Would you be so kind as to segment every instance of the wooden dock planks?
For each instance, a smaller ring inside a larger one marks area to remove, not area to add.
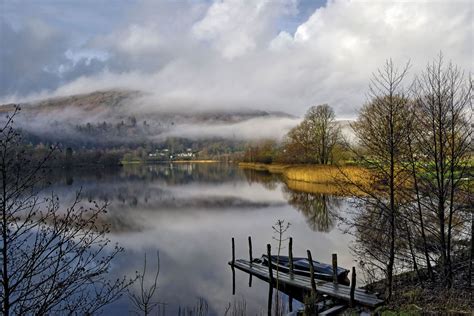
[[[320,294],[325,294],[334,298],[349,302],[350,300],[350,286],[323,281],[317,281],[316,284],[317,292]],[[253,275],[268,282],[269,280],[269,274],[268,267],[257,263],[251,263],[249,260],[239,259],[234,261],[234,267]],[[278,277],[280,284],[300,288],[306,290],[311,291],[311,281],[309,277],[297,275],[290,276],[292,275],[283,272],[279,272]],[[379,299],[375,294],[367,293],[363,290],[356,288],[354,298],[356,303],[365,306],[372,307],[376,307],[383,304],[383,300]],[[229,264],[233,264],[230,261]]]

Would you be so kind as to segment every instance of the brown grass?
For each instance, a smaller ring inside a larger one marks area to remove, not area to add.
[[[238,164],[240,168],[246,169],[250,169],[260,171],[268,171],[272,173],[276,173],[281,174],[285,171],[286,168],[291,167],[291,165],[283,164],[272,164],[254,163],[250,163],[242,162]]]
[[[282,174],[287,180],[301,181],[310,183],[329,184],[337,184],[348,180],[360,183],[368,183],[369,179],[369,174],[367,170],[358,166],[343,166],[339,167],[331,165],[299,165],[277,164],[245,163],[239,163],[239,167],[244,168],[265,171]]]
[[[295,191],[316,194],[341,195],[344,195],[344,191],[343,193],[338,186],[332,184],[328,184],[314,183],[300,181],[292,180],[286,180],[285,182],[290,190]]]
[[[299,165],[277,164],[245,163],[239,163],[240,167],[254,170],[265,171],[272,173],[282,174],[288,187],[292,190],[310,193],[322,193],[336,195],[360,195],[363,193],[354,186],[349,184],[351,182],[366,186],[370,182],[369,173],[366,169],[358,166],[342,166],[340,167],[328,165]],[[345,187],[341,190],[341,185]]]
[[[303,166],[299,165],[289,167],[285,170],[284,174],[287,179],[291,180],[323,184],[337,184],[343,182],[347,182],[347,180],[358,182],[367,180],[367,170],[361,167],[353,166],[345,166],[339,167],[328,165],[305,165]]]

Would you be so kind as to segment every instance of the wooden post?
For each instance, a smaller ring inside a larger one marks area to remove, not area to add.
[[[234,267],[235,261],[235,241],[233,236],[232,239],[232,259],[231,263],[232,275],[232,295],[235,295],[235,271]]]
[[[272,283],[269,283],[268,301],[267,309],[268,313],[268,316],[272,316],[273,297],[273,288]]]
[[[290,267],[289,265],[290,272],[290,276],[293,277],[294,268],[293,259],[293,253],[292,249],[293,245],[293,240],[291,236],[289,239],[289,261]]]
[[[252,251],[252,243],[251,236],[248,237],[249,249],[249,258],[251,264],[253,260]]]
[[[271,249],[271,245],[269,244],[267,244],[267,254],[268,258],[269,274],[270,283],[272,286],[273,282],[273,270],[272,266]]]
[[[350,288],[350,307],[354,307],[355,305],[354,294],[355,296],[356,278],[356,274],[355,267],[352,267],[352,272]]]
[[[312,257],[311,252],[310,250],[307,250],[307,253],[310,270],[310,274],[311,284],[312,290],[314,295],[316,295],[316,283],[314,277],[314,269]]]
[[[249,250],[249,256],[250,264],[251,266],[253,261],[252,250],[252,243],[251,236],[248,236]],[[248,282],[249,287],[252,287],[252,274],[249,273],[249,284]]]
[[[234,237],[232,237],[232,266],[234,266],[235,262],[235,244]]]
[[[338,283],[337,266],[338,265],[337,260],[337,254],[332,254],[332,258],[333,276],[333,283],[336,284]]]
[[[232,274],[232,295],[235,295],[235,269],[233,265],[231,266]]]

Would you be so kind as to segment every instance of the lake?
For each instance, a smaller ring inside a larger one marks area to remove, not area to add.
[[[286,236],[293,236],[294,256],[306,256],[306,249],[310,249],[315,260],[331,263],[331,253],[337,253],[339,265],[348,268],[355,266],[355,259],[349,249],[352,237],[339,230],[337,216],[343,216],[351,207],[347,199],[321,194],[312,194],[290,190],[279,177],[268,173],[240,169],[236,165],[215,163],[203,164],[175,164],[133,165],[110,169],[72,169],[54,173],[51,188],[58,194],[63,207],[72,200],[76,192],[82,189],[83,198],[110,203],[106,220],[111,226],[110,239],[124,247],[125,251],[114,262],[111,272],[112,276],[133,275],[143,267],[144,257],[146,252],[149,269],[149,282],[153,277],[156,265],[156,252],[159,251],[160,267],[156,300],[165,306],[160,308],[160,314],[177,315],[179,310],[192,309],[197,305],[206,306],[209,315],[222,315],[229,304],[246,304],[247,315],[266,314],[268,284],[254,277],[250,288],[247,274],[237,270],[235,278],[236,293],[232,296],[232,272],[228,264],[231,257],[231,238],[236,237],[236,258],[248,258],[248,236],[252,236],[254,258],[266,252],[266,244],[271,242],[273,251],[277,250],[277,243],[272,226],[279,218],[291,224]],[[128,315],[134,310],[128,298],[124,297],[104,310],[108,313]],[[288,253],[287,241],[281,253]]]

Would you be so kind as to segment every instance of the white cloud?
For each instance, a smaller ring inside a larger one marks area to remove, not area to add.
[[[217,137],[229,139],[240,140],[271,139],[281,141],[290,129],[296,125],[301,121],[298,119],[269,117],[267,118],[256,118],[233,124],[216,124],[210,125],[194,124],[183,124],[172,130],[159,136],[160,138],[173,137],[183,137],[191,139],[209,138],[213,138]]]
[[[297,13],[294,1],[259,1],[216,0],[210,6],[196,5],[191,2],[171,3],[161,1],[158,9],[152,2],[145,2],[143,9],[136,11],[133,19],[111,34],[99,35],[84,46],[106,51],[109,57],[106,69],[92,75],[84,75],[59,88],[54,94],[65,94],[110,88],[117,86],[148,91],[153,94],[146,107],[194,109],[211,108],[225,109],[241,107],[284,111],[301,116],[309,106],[326,102],[334,107],[339,117],[352,117],[365,100],[365,93],[371,74],[389,58],[401,65],[411,59],[413,73],[421,68],[441,51],[467,71],[471,71],[473,64],[473,5],[468,1],[365,1],[331,0],[323,7],[316,10],[306,21],[302,21],[294,34],[278,29],[279,22]]]
[[[118,48],[126,53],[134,54],[136,52],[155,52],[160,49],[163,44],[159,37],[158,33],[153,31],[154,26],[145,26],[134,24],[132,24],[126,31],[122,39],[118,44]]]
[[[250,1],[246,0],[228,0],[224,1],[216,1],[209,8],[205,17],[193,26],[192,32],[198,39],[208,41],[226,58],[231,59],[252,51],[259,47],[275,34],[274,24],[272,25],[277,17],[285,14],[294,11],[294,2],[259,0]]]

